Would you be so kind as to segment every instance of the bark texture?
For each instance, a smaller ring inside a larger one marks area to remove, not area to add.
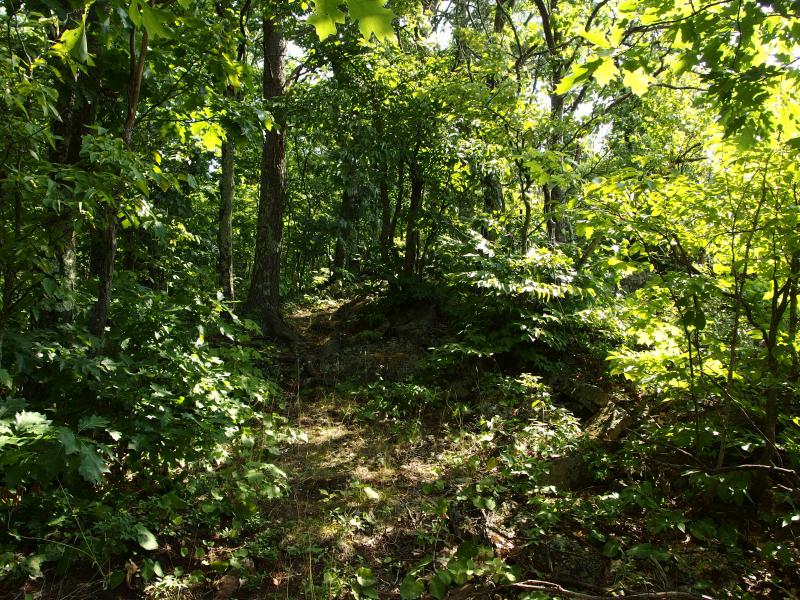
[[[419,226],[419,218],[422,206],[424,180],[419,165],[412,163],[410,167],[411,183],[410,202],[407,220],[407,226],[405,244],[405,254],[403,272],[404,276],[410,276],[414,274],[418,256],[420,235]]]
[[[245,309],[266,329],[279,323],[281,248],[282,241],[286,167],[285,152],[285,123],[279,111],[275,111],[276,123],[272,130],[267,132],[263,144],[256,243],[250,288]],[[263,78],[263,96],[268,103],[273,103],[283,95],[285,88],[285,77],[284,60],[286,49],[286,41],[275,19],[263,19],[263,47],[265,59]]]
[[[235,186],[235,143],[229,135],[221,147],[221,169],[220,192],[219,224],[218,235],[218,252],[217,271],[224,298],[230,301],[234,300],[233,265],[233,235],[232,222],[233,202]]]
[[[99,279],[98,296],[90,323],[90,332],[100,338],[104,336],[109,317],[112,292],[114,263],[117,249],[117,206],[109,204],[105,208],[104,221],[105,225],[99,233],[95,268]],[[128,90],[128,101],[126,117],[122,132],[122,140],[127,149],[131,148],[145,63],[149,48],[149,37],[146,30],[142,34],[140,48],[137,56],[136,45],[136,30],[131,30],[129,39],[130,53],[130,76]]]

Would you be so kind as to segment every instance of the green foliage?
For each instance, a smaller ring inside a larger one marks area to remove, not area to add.
[[[579,339],[578,331],[570,331],[577,322],[571,315],[585,307],[594,294],[594,289],[577,287],[570,258],[560,251],[541,247],[532,248],[525,256],[510,254],[496,247],[476,232],[471,232],[471,238],[465,243],[445,240],[441,253],[442,267],[449,298],[447,308],[462,328],[457,341],[437,348],[436,357],[441,362],[459,361],[466,357],[518,356],[528,361],[539,361],[542,366],[554,355]]]
[[[374,301],[335,331],[309,332],[313,347],[330,333],[333,350],[399,344],[419,368],[412,376],[335,384],[334,394],[354,401],[349,413],[406,441],[451,436],[459,451],[445,452],[421,487],[426,519],[410,536],[431,558],[397,568],[393,580],[402,598],[443,597],[466,582],[508,584],[518,576],[483,530],[458,530],[456,512],[476,523],[499,523],[531,544],[557,548],[567,531],[604,560],[619,586],[644,590],[646,569],[685,570],[683,546],[726,554],[736,567],[769,565],[771,586],[797,560],[797,471],[800,467],[798,296],[800,291],[798,41],[797,7],[754,1],[495,2],[419,4],[403,0],[302,0],[269,4],[98,0],[87,4],[7,3],[0,7],[0,482],[0,511],[8,531],[0,549],[0,576],[40,578],[88,565],[109,588],[147,583],[163,594],[240,570],[251,556],[275,561],[281,552],[268,506],[286,494],[290,475],[277,465],[284,445],[303,436],[288,427],[310,386],[329,384],[304,351],[289,362],[261,336],[275,332],[243,318],[250,277],[266,269],[283,298],[320,306],[357,292]],[[367,535],[379,510],[392,512],[395,500],[375,481],[350,476],[347,489],[319,491],[338,526]],[[367,557],[345,567],[328,564],[322,583],[330,596],[380,597],[386,593],[383,565]],[[264,20],[289,42],[285,89],[263,90],[264,51],[255,32]],[[588,381],[599,400],[572,407],[571,386]],[[324,553],[321,547],[293,540],[286,550],[293,557]],[[269,232],[280,266],[254,252]],[[231,232],[223,229],[222,189],[232,192]],[[597,433],[607,415],[625,414],[622,430]],[[418,309],[429,319],[404,330],[397,317]],[[745,529],[733,515],[756,509],[759,531]],[[696,585],[712,589],[717,581],[698,567]],[[741,575],[730,594],[757,594]],[[313,597],[321,588],[311,572],[303,587]]]
[[[358,21],[359,28],[365,39],[369,40],[374,33],[377,40],[384,40],[393,34],[392,20],[394,16],[391,10],[383,6],[383,0],[347,0],[346,4],[352,18]],[[319,39],[323,40],[336,33],[337,25],[345,22],[345,15],[338,7],[343,3],[336,0],[314,0],[314,11],[309,21],[315,28]]]

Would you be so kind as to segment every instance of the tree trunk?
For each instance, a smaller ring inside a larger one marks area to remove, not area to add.
[[[110,207],[106,212],[105,218],[107,225],[100,231],[99,246],[99,251],[96,257],[97,261],[95,266],[99,279],[98,297],[90,325],[90,330],[95,337],[103,338],[108,319],[110,307],[113,278],[113,265],[117,247],[116,212]]]
[[[411,184],[411,190],[409,212],[408,211],[405,245],[405,255],[403,273],[406,277],[414,274],[419,247],[419,241],[420,235],[418,221],[422,205],[423,189],[424,181],[416,163],[410,164]]]
[[[379,194],[381,209],[380,254],[384,266],[388,266],[390,259],[390,245],[393,240],[390,236],[391,230],[391,205],[389,192],[388,175],[388,166],[385,164],[383,170],[379,184]]]
[[[524,205],[524,217],[520,239],[521,251],[523,254],[527,254],[528,250],[530,225],[531,221],[531,204],[527,194],[527,189],[522,189],[522,198]]]
[[[484,185],[483,194],[484,212],[490,222],[491,216],[504,210],[505,205],[502,185],[497,177],[492,171],[485,175],[483,183]],[[497,234],[488,221],[482,232],[484,237],[490,241],[496,241]]]
[[[94,122],[96,105],[79,96],[78,92],[81,73],[72,76],[68,69],[62,69],[62,76],[67,83],[59,89],[59,102],[58,109],[61,119],[53,124],[53,134],[58,138],[54,147],[50,151],[50,161],[57,165],[74,165],[79,162],[83,135],[87,126]],[[77,265],[75,223],[76,216],[72,208],[67,205],[57,217],[56,221],[50,229],[55,258],[54,275],[60,279],[60,283],[74,293],[77,278]],[[45,327],[72,322],[73,314],[71,307],[63,307],[41,312],[37,325]]]
[[[14,298],[18,267],[14,260],[14,254],[7,251],[6,243],[11,245],[19,239],[21,231],[22,215],[22,204],[19,191],[15,190],[13,194],[13,233],[6,231],[0,222],[0,266],[3,283],[0,310],[0,369],[3,364],[3,346],[7,326],[17,306]],[[0,218],[4,215],[4,197],[0,193]],[[0,172],[0,176],[5,175]]]
[[[547,237],[551,244],[565,243],[568,239],[569,224],[566,219],[565,208],[565,190],[558,184],[548,183],[543,186],[544,204],[544,214],[547,230]],[[562,137],[560,133],[564,110],[564,96],[551,91],[550,96],[550,117],[551,123],[554,128],[554,132],[548,141],[548,150],[557,151],[562,145]],[[551,86],[552,90],[557,86],[561,79],[561,70],[557,60],[554,65]]]
[[[352,226],[351,220],[353,211],[353,196],[346,188],[342,194],[342,202],[340,207],[339,224],[334,253],[334,278],[338,278],[342,271],[347,269],[349,263],[350,245]]]
[[[218,252],[217,271],[219,284],[226,300],[233,301],[235,297],[233,278],[233,238],[232,219],[233,203],[235,191],[235,175],[236,145],[232,128],[228,127],[221,149],[220,203],[218,225]],[[239,25],[240,39],[237,45],[237,60],[240,64],[245,60],[247,36],[246,22],[251,6],[251,0],[246,0],[239,11]],[[228,85],[225,90],[225,97],[229,99],[236,99],[236,91],[233,85]],[[216,4],[216,11],[221,20],[225,18],[225,7],[221,4]]]
[[[482,232],[483,236],[490,241],[495,241],[497,236],[490,223],[493,214],[505,211],[505,204],[502,184],[496,174],[489,169],[483,176],[483,208],[487,219],[487,223]],[[514,0],[497,0],[493,25],[493,31],[496,36],[500,36],[505,28],[506,18],[506,10],[513,8]],[[497,82],[493,74],[487,78],[487,85],[491,91],[497,87]],[[502,5],[507,3],[507,9]]]
[[[231,134],[228,134],[221,147],[221,169],[218,241],[218,253],[217,270],[219,282],[225,299],[229,301],[234,301],[233,268],[233,242],[232,219],[233,201],[235,186],[235,144]]]
[[[354,227],[355,213],[355,196],[353,188],[356,175],[356,167],[352,156],[347,156],[344,161],[342,199],[339,214],[339,223],[334,256],[334,270],[333,277],[338,278],[343,270],[348,268],[349,260],[351,235]]]
[[[542,27],[548,52],[549,66],[549,73],[547,85],[550,104],[550,122],[552,129],[546,143],[547,150],[555,152],[560,150],[563,144],[564,96],[555,92],[565,72],[564,60],[561,53],[561,33],[558,27],[558,0],[551,0],[548,8],[544,0],[534,0],[542,22]],[[565,192],[559,184],[548,183],[543,186],[544,205],[543,210],[547,236],[552,245],[567,241],[570,226],[565,213]]]
[[[99,338],[103,338],[109,317],[113,279],[113,269],[117,246],[117,206],[107,205],[105,211],[105,226],[100,232],[96,264],[95,268],[99,277],[98,297],[90,324],[90,331]],[[135,45],[136,29],[130,31],[129,43],[130,47],[130,62],[131,66],[128,93],[127,115],[122,132],[122,139],[126,149],[131,149],[133,132],[136,122],[136,117],[146,57],[149,49],[149,37],[146,29],[142,34],[140,49],[137,57]]]
[[[250,288],[246,304],[247,311],[266,329],[280,322],[280,294],[279,290],[284,207],[286,162],[285,157],[285,123],[280,112],[275,111],[276,123],[272,130],[267,131],[263,145],[256,243]],[[283,96],[285,85],[284,57],[286,50],[286,41],[277,23],[271,18],[264,18],[263,23],[263,47],[265,59],[263,74],[263,97],[268,103]]]
[[[398,165],[397,193],[394,212],[392,215],[387,235],[390,253],[396,258],[398,254],[394,250],[393,241],[396,235],[398,220],[402,210],[405,191],[405,173],[404,162],[401,160]]]

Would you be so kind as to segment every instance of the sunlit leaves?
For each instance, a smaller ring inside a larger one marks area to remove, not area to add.
[[[319,39],[323,40],[336,33],[336,25],[345,22],[345,13],[339,9],[340,0],[314,0],[314,9],[313,13],[308,20],[315,28]]]
[[[64,58],[68,56],[79,62],[83,63],[87,62],[89,57],[88,50],[88,44],[86,30],[86,10],[81,14],[81,21],[78,27],[64,31],[57,42],[53,47],[54,52]]]
[[[579,83],[586,80],[589,76],[589,69],[584,65],[575,65],[573,68],[571,73],[563,78],[555,88],[555,92],[558,94],[566,94]]]
[[[385,7],[383,0],[345,0],[351,17],[358,22],[359,29],[363,37],[369,39],[373,34],[379,41],[389,38],[393,33],[392,20],[394,16],[391,10]],[[341,10],[342,0],[314,0],[314,12],[308,20],[315,28],[319,39],[323,40],[336,33],[337,25],[345,23],[345,13]]]
[[[593,75],[598,84],[602,86],[605,86],[612,81],[619,75],[619,71],[612,57],[607,56],[602,58],[598,66],[593,70]]]
[[[602,87],[607,85],[616,78],[620,73],[612,56],[606,54],[608,52],[602,52],[603,56],[591,58],[584,64],[576,64],[572,69],[571,73],[564,77],[555,88],[556,94],[564,94],[568,92],[577,85],[585,81],[591,77]]]
[[[600,48],[610,48],[611,45],[605,33],[599,30],[591,30],[589,31],[582,31],[580,34],[583,38],[590,42],[594,45]]]
[[[42,413],[27,411],[21,411],[15,415],[14,421],[16,430],[20,433],[41,434],[45,432],[50,426],[50,422]]]
[[[394,32],[392,25],[392,20],[394,16],[392,11],[382,5],[382,0],[348,0],[348,5],[351,17],[358,21],[359,29],[364,38],[368,39],[374,34],[377,40],[381,41],[390,37]]]
[[[221,147],[224,133],[221,127],[216,123],[210,121],[210,119],[205,119],[198,113],[189,128],[193,136],[199,141],[199,145],[206,150],[217,152]]]
[[[630,88],[635,95],[640,96],[647,92],[652,81],[652,77],[640,67],[634,71],[624,70],[623,82],[625,86]]]
[[[172,35],[171,31],[167,28],[167,24],[174,21],[174,15],[168,11],[152,6],[142,0],[133,0],[128,9],[128,15],[132,23],[138,27],[143,26],[151,38],[170,38]]]
[[[155,535],[140,523],[136,527],[137,540],[139,544],[143,549],[152,551],[158,549],[158,543]]]

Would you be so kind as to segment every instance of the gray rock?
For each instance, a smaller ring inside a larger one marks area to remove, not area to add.
[[[586,435],[591,439],[603,442],[612,442],[618,439],[623,432],[632,424],[633,420],[630,414],[624,409],[614,403],[610,403],[603,408],[588,421],[585,430]]]

